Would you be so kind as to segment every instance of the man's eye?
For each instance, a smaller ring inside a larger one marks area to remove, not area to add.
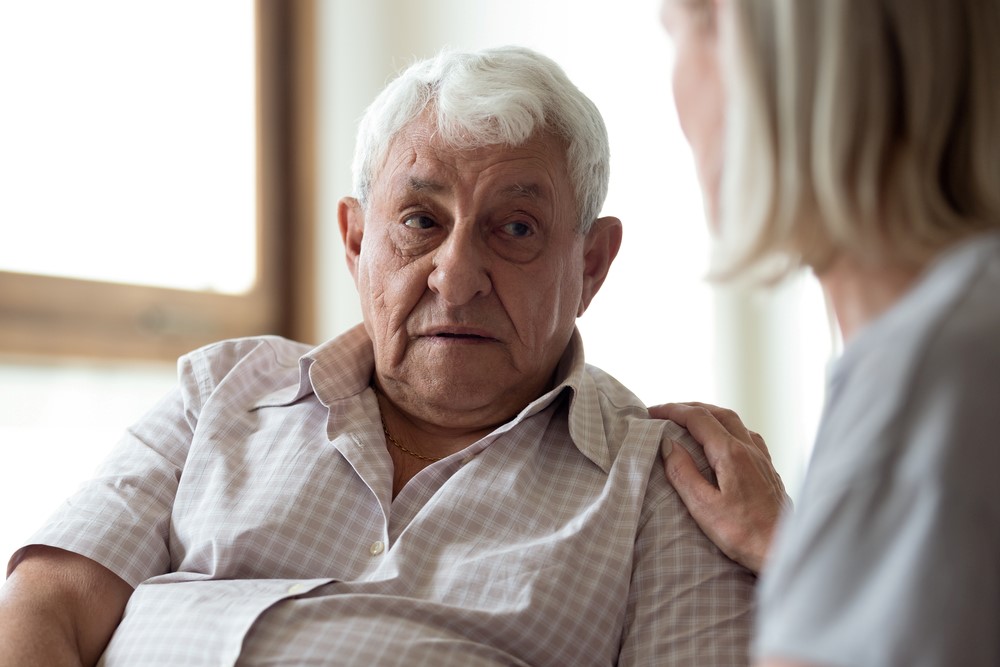
[[[429,229],[436,225],[435,224],[434,220],[426,216],[420,215],[416,215],[407,218],[403,221],[403,225],[412,229]]]
[[[503,231],[510,236],[520,238],[531,236],[533,234],[533,230],[531,226],[524,222],[517,221],[508,223],[502,226]]]

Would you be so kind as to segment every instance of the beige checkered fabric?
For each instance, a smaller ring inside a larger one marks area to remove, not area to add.
[[[464,450],[423,469],[392,499],[392,467],[381,430],[377,402],[368,385],[374,366],[370,342],[360,327],[316,349],[270,337],[223,342],[181,358],[179,387],[132,428],[94,479],[78,492],[31,541],[79,552],[98,561],[137,587],[102,661],[108,665],[653,665],[738,665],[747,662],[753,577],[720,554],[697,528],[661,472],[660,438],[689,439],[674,423],[650,420],[638,400],[605,373],[585,365],[578,334],[560,366],[562,381],[511,421]]]

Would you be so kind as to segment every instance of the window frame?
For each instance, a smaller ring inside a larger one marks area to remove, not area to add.
[[[215,340],[258,334],[276,334],[310,342],[315,334],[315,261],[314,257],[315,219],[316,0],[255,0],[257,239],[257,281],[247,293],[234,295],[0,271],[0,350],[1,354],[165,360]]]

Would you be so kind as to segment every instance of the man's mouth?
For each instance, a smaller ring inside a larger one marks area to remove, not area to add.
[[[454,329],[440,330],[430,333],[430,337],[440,339],[475,342],[494,342],[498,340],[494,337],[489,335],[486,331],[467,329]]]
[[[441,338],[471,339],[486,339],[485,337],[473,334],[464,334],[444,333],[440,333],[435,336]]]

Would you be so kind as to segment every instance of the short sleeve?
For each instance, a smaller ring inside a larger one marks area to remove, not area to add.
[[[189,355],[179,361],[179,384],[124,433],[117,445],[90,478],[56,510],[44,526],[31,537],[27,545],[48,545],[83,555],[106,567],[134,587],[147,578],[167,572],[170,566],[169,531],[173,503],[195,425],[206,381],[196,357]],[[11,556],[8,572],[16,566],[23,553],[23,549]]]

